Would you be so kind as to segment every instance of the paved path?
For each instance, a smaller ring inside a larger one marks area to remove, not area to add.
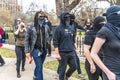
[[[28,61],[26,61],[25,70],[23,73],[21,70],[21,78],[17,78],[16,75],[16,68],[15,61],[16,63],[16,58],[4,58],[4,59],[6,63],[4,66],[0,67],[0,80],[34,80],[32,79],[33,75],[34,67],[34,63],[30,64],[28,64]],[[44,80],[58,80],[57,77],[57,76],[56,72],[49,69],[44,68],[43,70],[44,76]],[[54,51],[53,53],[52,51],[52,56],[51,57],[47,57],[45,61],[46,62],[47,62],[51,61],[56,60],[55,57]],[[14,50],[14,46],[12,45],[5,45],[2,47]],[[68,79],[71,80],[77,80],[79,79],[73,78]]]

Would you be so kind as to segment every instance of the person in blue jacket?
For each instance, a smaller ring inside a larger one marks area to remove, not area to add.
[[[54,32],[53,42],[54,48],[55,46],[56,59],[58,60],[59,64],[59,80],[68,80],[68,79],[76,69],[76,62],[75,57],[74,50],[78,48],[76,47],[75,42],[75,32],[71,29],[70,22],[70,14],[65,12],[63,13],[61,13],[60,18],[60,22],[59,26],[57,26]],[[69,69],[66,71],[67,64],[69,65]]]

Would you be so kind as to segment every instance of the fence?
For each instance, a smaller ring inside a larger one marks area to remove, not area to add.
[[[85,32],[79,29],[77,31],[76,37],[76,41],[78,48],[80,52],[80,56],[84,56],[84,48],[83,44],[84,42]]]

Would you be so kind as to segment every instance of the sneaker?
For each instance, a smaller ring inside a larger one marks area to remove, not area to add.
[[[6,63],[1,63],[0,66],[2,66]]]
[[[25,71],[25,68],[22,68],[22,71]]]
[[[34,76],[33,79],[34,80],[38,80],[38,78]]]
[[[52,54],[48,54],[47,57],[50,57],[51,55]]]
[[[17,78],[20,78],[22,76],[19,74],[17,74]]]
[[[65,74],[64,80],[68,80],[68,78]]]
[[[78,74],[78,77],[84,80],[85,78],[82,74]]]

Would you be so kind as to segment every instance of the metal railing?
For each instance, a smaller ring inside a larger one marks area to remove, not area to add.
[[[84,42],[85,32],[78,29],[77,32],[76,37],[76,41],[78,48],[80,52],[80,56],[84,56],[84,45],[83,47]]]

